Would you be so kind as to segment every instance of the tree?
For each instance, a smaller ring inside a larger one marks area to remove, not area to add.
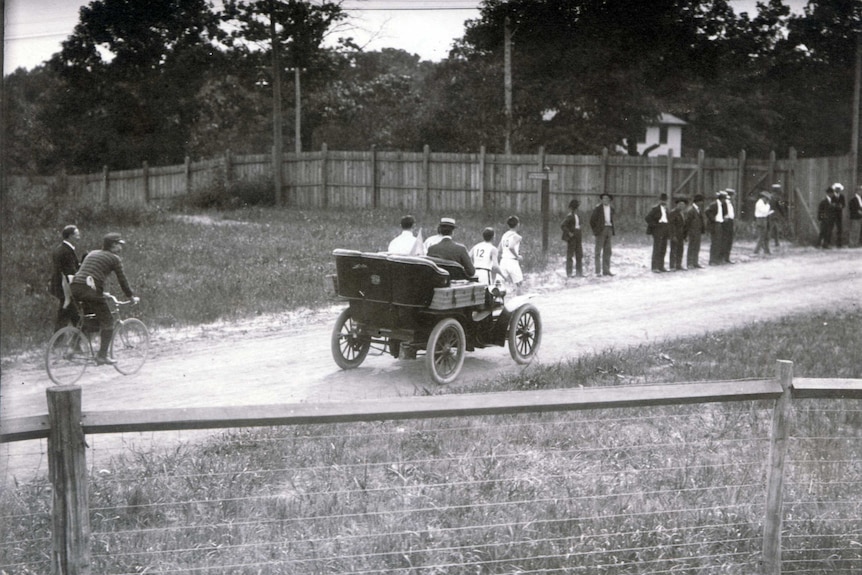
[[[54,92],[44,111],[44,122],[48,125],[60,161],[71,171],[95,171],[106,165],[115,168],[137,167],[145,160],[155,164],[179,163],[184,158],[190,127],[195,124],[198,112],[197,93],[204,84],[215,41],[222,35],[216,16],[204,0],[152,0],[145,2],[130,0],[97,0],[80,9],[80,20],[72,34],[62,45],[62,50],[49,60],[49,68],[64,82],[63,89]]]

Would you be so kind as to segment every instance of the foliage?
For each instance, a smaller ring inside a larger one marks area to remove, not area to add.
[[[119,0],[96,0],[80,10],[80,21],[71,36],[63,42],[61,51],[52,57],[48,66],[63,84],[49,95],[49,101],[43,110],[43,120],[50,130],[58,162],[72,172],[96,172],[104,165],[116,168],[139,166],[144,159],[154,166],[181,162],[186,154],[186,143],[197,116],[197,95],[204,83],[214,42],[221,34],[217,20],[205,0],[160,0],[144,3]]]

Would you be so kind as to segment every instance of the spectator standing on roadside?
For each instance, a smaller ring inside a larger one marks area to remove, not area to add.
[[[427,255],[456,262],[460,264],[464,269],[467,277],[475,277],[475,268],[466,247],[462,244],[455,242],[452,237],[455,228],[457,227],[454,219],[445,217],[441,219],[438,229],[440,231],[441,239],[429,248]]]
[[[726,192],[724,221],[722,225],[722,239],[723,243],[722,250],[722,258],[724,263],[734,263],[730,258],[730,256],[733,245],[735,234],[734,226],[735,214],[733,201],[736,193],[734,189],[727,188]]]
[[[413,229],[416,221],[412,215],[406,215],[401,220],[400,224],[402,229],[401,234],[392,240],[389,244],[387,252],[391,254],[402,255],[425,255],[426,251],[420,235],[419,237],[413,236]]]
[[[851,198],[849,202],[849,241],[848,243],[850,247],[858,247],[862,246],[862,185],[858,185],[855,193]]]
[[[497,247],[492,243],[495,233],[494,229],[490,227],[485,227],[482,233],[483,241],[478,243],[471,248],[470,255],[475,268],[475,272],[479,282],[488,285],[493,285],[496,275],[503,275],[498,262],[499,255]]]
[[[593,209],[590,219],[590,226],[595,236],[595,251],[594,255],[596,275],[613,276],[610,270],[612,251],[612,237],[615,233],[614,222],[614,209],[611,203],[613,199],[611,194],[605,192],[600,195],[601,203]]]
[[[684,250],[684,246],[687,234],[687,226],[686,217],[688,200],[682,196],[675,199],[675,206],[668,216],[669,224],[668,224],[670,247],[670,261],[669,266],[671,270],[683,271],[682,263]]]
[[[107,356],[113,334],[113,317],[103,295],[109,275],[113,272],[126,296],[136,301],[140,300],[133,294],[125,275],[122,261],[118,254],[122,251],[125,242],[117,232],[104,235],[102,249],[90,252],[85,258],[73,279],[71,289],[73,297],[94,312],[99,323],[101,339],[96,361],[97,365],[116,364],[115,360]]]
[[[687,263],[687,269],[698,269],[704,267],[699,264],[699,254],[701,245],[702,235],[707,227],[703,210],[704,197],[700,194],[696,194],[693,198],[692,205],[686,213],[686,226],[688,238]]]
[[[769,239],[769,218],[774,213],[770,202],[771,194],[765,191],[760,191],[760,196],[755,205],[754,214],[758,237],[754,253],[758,255],[762,248],[765,254],[770,254]]]
[[[826,197],[818,204],[818,213],[817,218],[820,225],[820,230],[818,244],[818,248],[829,249],[833,231],[835,224],[834,220],[836,211],[832,204],[834,199],[834,190],[831,186],[826,189]]]
[[[562,240],[567,244],[566,253],[566,274],[568,278],[575,277],[583,277],[583,253],[581,225],[578,210],[580,203],[578,199],[572,199],[569,204],[569,213],[561,224],[562,236]],[[573,258],[574,260],[574,269],[575,273],[573,277]]]
[[[724,242],[723,237],[724,228],[723,226],[726,210],[724,199],[728,196],[724,190],[718,192],[715,201],[708,206],[705,211],[709,231],[711,235],[711,239],[709,257],[709,265],[721,265],[723,262],[722,251]]]
[[[667,249],[669,233],[668,227],[669,219],[668,221],[669,211],[667,205],[668,197],[666,193],[661,193],[659,203],[652,207],[645,217],[647,225],[646,234],[652,236],[653,240],[651,263],[651,270],[656,273],[666,272],[664,261],[667,253]]]
[[[69,324],[76,325],[80,318],[76,305],[72,300],[69,284],[80,266],[75,246],[72,242],[80,239],[80,231],[76,225],[66,225],[62,231],[62,242],[52,249],[52,273],[49,285],[50,293],[56,297],[60,303],[55,322],[54,329],[56,331]]]
[[[508,229],[501,238],[498,250],[500,258],[499,266],[502,271],[504,276],[513,284],[515,288],[519,287],[523,281],[523,274],[519,263],[522,258],[520,254],[520,244],[522,239],[521,235],[517,232],[520,222],[517,216],[512,215],[507,220]]]
[[[834,224],[836,232],[836,248],[843,248],[843,211],[846,206],[845,196],[843,194],[844,187],[841,183],[835,182],[832,187],[834,195],[832,202],[832,206],[834,210]]]

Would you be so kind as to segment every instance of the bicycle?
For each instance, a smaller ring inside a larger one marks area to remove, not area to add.
[[[45,359],[45,365],[49,377],[56,385],[71,385],[80,379],[89,365],[98,365],[94,349],[98,349],[99,326],[94,313],[81,313],[77,326],[67,326],[55,332],[49,341]],[[110,358],[116,361],[112,366],[123,375],[130,375],[139,371],[147,359],[149,352],[149,332],[145,324],[137,318],[122,319],[120,309],[138,302],[133,300],[121,301],[107,292],[104,295],[114,321],[114,331],[108,353]],[[83,312],[84,305],[76,301],[79,310]]]

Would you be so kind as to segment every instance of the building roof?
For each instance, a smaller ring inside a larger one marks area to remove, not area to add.
[[[671,114],[667,113],[660,113],[659,117],[655,123],[661,125],[687,125],[687,122]]]

